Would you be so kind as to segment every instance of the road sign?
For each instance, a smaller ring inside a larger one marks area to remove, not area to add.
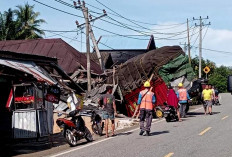
[[[207,66],[202,70],[207,74],[210,72],[210,68]]]

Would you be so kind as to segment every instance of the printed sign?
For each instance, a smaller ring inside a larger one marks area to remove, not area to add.
[[[60,100],[60,96],[61,92],[59,87],[55,86],[49,86],[48,90],[47,88],[47,93],[45,97],[45,100],[50,102],[58,104]]]

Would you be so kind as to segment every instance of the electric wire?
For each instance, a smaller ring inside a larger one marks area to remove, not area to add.
[[[207,33],[209,26],[210,25],[208,25],[204,35],[202,40],[204,40],[205,37]]]
[[[32,0],[37,3],[38,3],[47,7],[61,12],[74,16],[81,18],[85,18],[84,17],[74,14],[61,10],[54,7],[48,5],[44,3],[40,2],[36,0]]]
[[[150,25],[159,25],[157,24],[153,24],[145,22],[134,20],[127,18],[121,15],[110,8],[104,4],[97,0],[94,0],[106,8],[109,9],[109,10],[117,15],[119,16],[117,17],[120,17],[129,21],[132,23],[134,23],[134,24],[139,26],[137,23],[149,24]],[[179,23],[182,24],[187,23],[185,22],[183,23]],[[178,24],[172,24],[175,25],[180,25]],[[138,22],[136,23],[134,22]],[[163,26],[165,26],[164,24]],[[170,26],[169,24],[168,26]]]
[[[167,33],[153,32],[141,32],[140,30],[136,30],[132,28],[129,27],[123,23],[120,22],[110,17],[109,17],[110,19],[120,24],[122,25],[120,25],[116,24],[102,19],[99,20],[101,20],[111,24],[114,25],[128,29],[144,35],[149,36],[150,36],[150,34],[156,34],[154,33],[160,34],[164,34],[162,35],[167,34],[178,34],[173,36],[181,35],[181,33],[183,33],[187,31],[187,30],[179,32],[171,33]],[[55,0],[55,1],[67,6],[70,7],[77,9],[77,8],[72,5],[61,0]],[[146,33],[150,33],[148,34]]]

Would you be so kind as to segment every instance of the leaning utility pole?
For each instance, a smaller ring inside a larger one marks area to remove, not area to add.
[[[89,25],[89,32],[92,40],[93,46],[94,44],[94,48],[96,52],[99,62],[100,66],[102,70],[105,70],[105,66],[99,50],[97,42],[92,29],[91,25]],[[106,10],[103,10],[104,13],[105,14],[101,16],[96,18],[93,20],[92,19],[91,17],[91,21],[95,21],[96,20],[101,18],[102,17],[103,17],[107,15],[105,11]]]
[[[89,93],[91,90],[91,73],[90,69],[91,71],[90,66],[90,46],[89,33],[89,29],[90,31],[89,26],[88,12],[88,8],[85,7],[85,3],[83,1],[83,5],[81,5],[82,11],[85,19],[86,31],[86,44],[87,60],[87,72],[88,88],[87,87]]]
[[[199,22],[199,25],[197,25],[195,22],[195,26],[198,26],[200,27],[199,34],[199,78],[203,77],[202,76],[202,26],[210,25],[210,21],[208,24],[205,24],[201,21],[204,19],[209,19],[208,16],[206,18],[202,18],[201,15],[199,19],[192,18],[194,19],[192,20],[199,20],[200,24]]]
[[[85,5],[85,1],[83,1],[83,5],[82,6],[80,0],[78,0],[78,4],[81,6],[83,14],[84,14],[85,20],[87,16],[88,20],[89,32],[94,48],[94,49],[97,55],[101,69],[104,70],[105,70],[105,66],[99,50],[98,45],[98,44],[94,35],[92,28],[90,24],[90,22],[94,22],[96,20],[101,18],[105,16],[107,16],[107,14],[105,10],[103,8],[103,12],[104,14],[100,16],[95,18],[96,19],[92,19],[92,16],[88,14],[88,11],[86,16],[85,10],[89,11],[88,10],[88,9]],[[85,23],[80,25],[78,24],[80,23],[76,22],[78,27],[80,27],[80,29],[83,25],[87,25]],[[76,3],[74,0],[74,5],[77,10],[79,7],[79,5],[78,7]]]
[[[189,21],[187,18],[187,29],[188,43],[188,51],[189,63],[191,66],[191,59],[190,46],[190,42],[189,29]]]

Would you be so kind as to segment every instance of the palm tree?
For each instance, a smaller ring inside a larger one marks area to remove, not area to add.
[[[14,20],[14,15],[12,10],[10,9],[9,8],[7,12],[6,10],[3,14],[0,12],[0,40],[6,40],[15,39],[16,27],[15,28],[16,22]]]
[[[40,14],[39,12],[33,12],[34,6],[35,5],[31,6],[27,3],[23,6],[22,5],[16,6],[17,8],[14,12],[16,16],[17,28],[16,39],[29,39],[42,38],[42,35],[46,35],[45,34],[43,30],[39,29],[40,24],[46,23],[45,20],[41,19],[37,19]]]

